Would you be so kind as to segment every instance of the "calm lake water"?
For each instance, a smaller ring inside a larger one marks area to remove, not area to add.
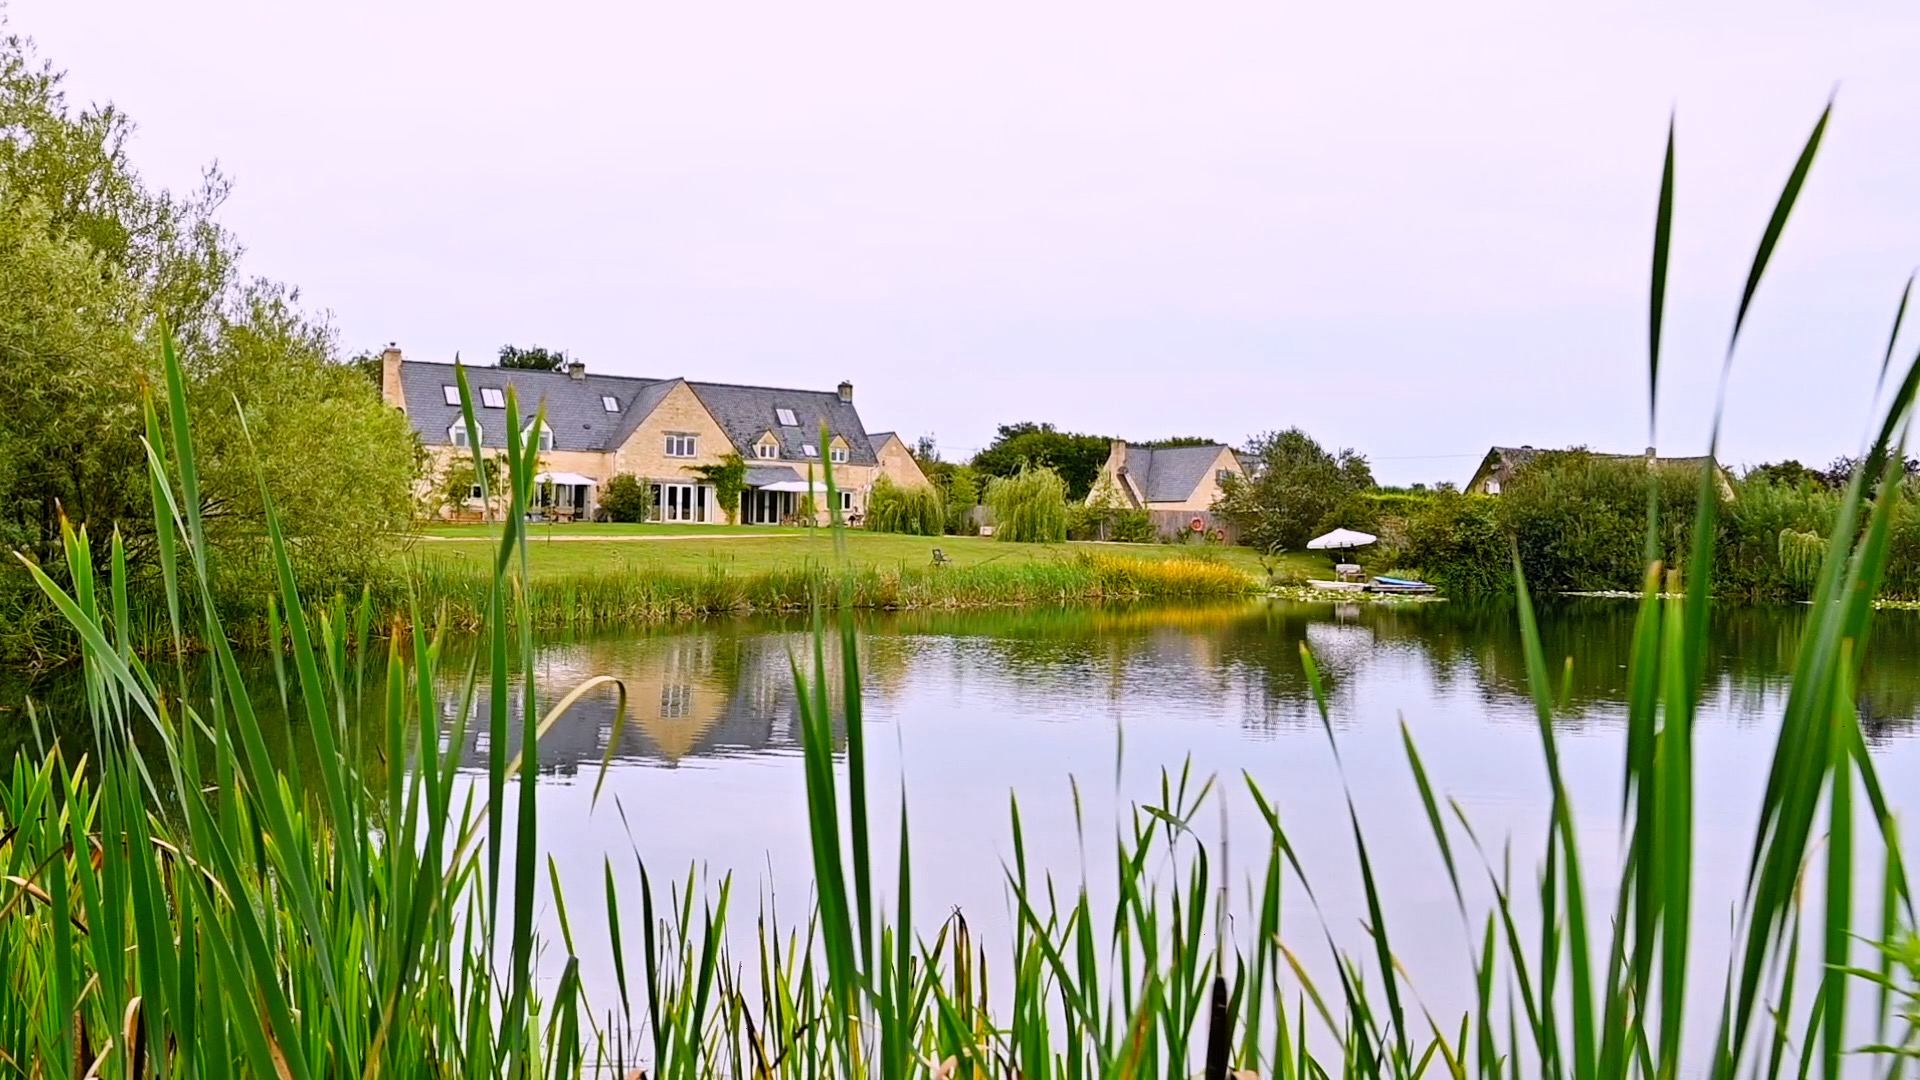
[[[1437,789],[1456,799],[1492,852],[1511,841],[1516,883],[1533,882],[1548,808],[1541,751],[1512,612],[1454,605],[1357,606],[1250,603],[1196,608],[902,614],[861,620],[872,796],[878,820],[876,881],[892,882],[895,809],[904,787],[913,833],[916,921],[929,930],[957,906],[989,938],[1007,925],[1008,801],[1019,798],[1029,862],[1072,888],[1085,872],[1096,901],[1110,894],[1113,829],[1134,805],[1158,802],[1161,769],[1219,777],[1224,807],[1199,815],[1199,832],[1212,845],[1226,834],[1235,918],[1249,921],[1243,882],[1265,838],[1240,774],[1249,773],[1277,803],[1337,940],[1360,952],[1363,903],[1338,769],[1301,674],[1300,644],[1311,646],[1326,677],[1343,764],[1380,878],[1395,948],[1437,1014],[1467,1003],[1466,939],[1408,769],[1399,726],[1412,732]],[[748,916],[772,889],[787,920],[805,912],[811,875],[789,654],[807,648],[803,624],[741,619],[545,646],[533,679],[549,704],[590,675],[611,674],[627,683],[631,710],[598,806],[591,792],[615,726],[612,694],[584,699],[540,747],[540,827],[566,883],[572,920],[590,985],[612,987],[612,967],[602,932],[602,860],[611,859],[625,895],[637,895],[636,851],[655,878],[734,872],[736,909]],[[1760,789],[1805,613],[1796,609],[1727,609],[1716,616],[1698,735],[1699,970],[1706,995],[1724,966],[1725,916],[1738,901]],[[1594,600],[1557,604],[1541,620],[1550,662],[1575,657],[1560,732],[1590,883],[1616,877],[1625,679],[1633,604]],[[1894,611],[1878,618],[1859,701],[1887,792],[1909,821],[1920,802],[1920,615]],[[1286,926],[1296,946],[1321,941],[1317,921],[1296,887]],[[459,752],[477,771],[486,768],[485,736],[471,736]],[[1071,778],[1077,778],[1086,839],[1076,831]],[[451,685],[440,699],[449,715],[460,703]],[[264,670],[261,698],[278,698]]]

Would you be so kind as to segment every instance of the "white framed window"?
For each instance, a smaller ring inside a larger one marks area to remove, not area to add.
[[[774,442],[760,442],[755,445],[755,454],[757,458],[769,460],[778,458],[779,446]]]
[[[817,446],[810,443],[802,444],[802,451],[804,457],[811,458],[816,458],[819,456]]]
[[[1490,479],[1485,482],[1484,487],[1485,492],[1490,495],[1497,495],[1501,493],[1501,485],[1499,481],[1495,479]]]
[[[665,453],[667,457],[690,458],[697,455],[697,437],[691,434],[671,433],[665,437]]]
[[[554,450],[554,437],[551,428],[547,425],[542,423],[537,434],[537,449],[543,452],[548,452]],[[533,435],[532,424],[523,430],[523,440]]]
[[[663,685],[661,693],[661,718],[666,719],[680,719],[689,715],[693,694],[692,686],[684,684]]]
[[[484,499],[484,491],[480,483],[470,484],[469,501],[478,501]]]
[[[443,397],[445,404],[452,406],[458,406],[461,402],[459,390],[456,385],[443,385]]]
[[[783,426],[794,427],[798,426],[798,422],[795,414],[793,410],[789,408],[776,408],[776,417],[779,424]]]
[[[480,392],[482,404],[486,408],[505,408],[504,390],[494,387],[483,387]]]
[[[849,452],[847,448],[842,446],[835,446],[830,448],[830,460],[834,463],[846,463],[849,459]]]
[[[469,439],[469,432],[464,422],[457,422],[448,428],[448,436],[450,444],[456,447],[467,448],[472,445]],[[480,430],[480,426],[476,423],[475,428],[484,438],[484,433]]]
[[[604,410],[609,413],[617,413],[621,410],[617,398],[609,395],[602,395],[601,400]]]
[[[843,490],[839,492],[840,508],[843,513],[852,511],[854,506],[853,493],[847,490]]]

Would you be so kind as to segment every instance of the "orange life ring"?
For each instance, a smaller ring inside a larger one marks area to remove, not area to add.
[[[1190,520],[1190,531],[1197,533],[1203,533],[1206,529],[1206,523],[1202,517],[1196,516]]]

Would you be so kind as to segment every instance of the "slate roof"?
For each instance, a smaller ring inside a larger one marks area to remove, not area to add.
[[[804,480],[797,470],[790,466],[749,466],[746,472],[745,483],[750,487],[757,488],[776,483],[789,482],[799,482]]]
[[[1215,444],[1154,449],[1128,447],[1124,467],[1147,503],[1185,501],[1211,472],[1224,446]]]
[[[506,446],[505,410],[482,406],[482,389],[516,390],[523,425],[543,401],[556,450],[615,451],[679,383],[686,382],[744,457],[753,458],[753,444],[770,429],[781,444],[783,459],[806,461],[801,447],[818,441],[821,424],[847,441],[850,464],[872,465],[878,462],[856,408],[833,391],[786,389],[668,379],[652,379],[589,373],[577,380],[565,372],[469,367],[466,371],[485,448]],[[427,445],[448,445],[448,430],[462,418],[459,406],[446,404],[443,387],[456,385],[453,364],[406,360],[399,367],[407,414],[415,431]],[[780,426],[777,409],[792,409],[797,424]],[[620,413],[607,412],[601,397],[612,396],[620,405]],[[816,460],[825,460],[829,448],[821,445]]]
[[[672,383],[631,377],[588,374],[578,381],[565,372],[469,367],[466,371],[485,448],[506,447],[505,409],[483,407],[481,390],[515,388],[522,425],[526,423],[544,400],[556,450],[613,450],[665,394],[654,389]],[[453,364],[407,361],[399,365],[408,418],[424,443],[431,445],[449,444],[448,429],[461,420],[460,406],[446,404],[442,387],[456,385]],[[601,397],[612,396],[622,405],[619,414],[606,412]]]
[[[783,389],[690,381],[691,387],[740,452],[751,459],[753,444],[771,430],[781,446],[781,458],[803,461],[808,460],[801,451],[804,444],[817,444],[823,422],[832,434],[842,436],[848,444],[850,464],[873,465],[878,462],[858,413],[851,402],[843,402],[836,391]],[[792,409],[797,423],[791,426],[779,425],[777,409]],[[827,446],[815,445],[820,455],[812,460],[825,460]]]

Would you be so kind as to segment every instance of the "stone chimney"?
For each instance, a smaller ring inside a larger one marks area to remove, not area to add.
[[[381,354],[381,389],[383,400],[390,405],[405,411],[406,404],[401,375],[403,356],[396,343],[390,343]]]
[[[569,360],[565,368],[570,378],[576,381],[584,381],[586,372],[586,366],[583,361]]]
[[[849,381],[843,380],[838,387],[838,395],[840,400],[844,403],[851,403],[853,400],[853,384]]]

